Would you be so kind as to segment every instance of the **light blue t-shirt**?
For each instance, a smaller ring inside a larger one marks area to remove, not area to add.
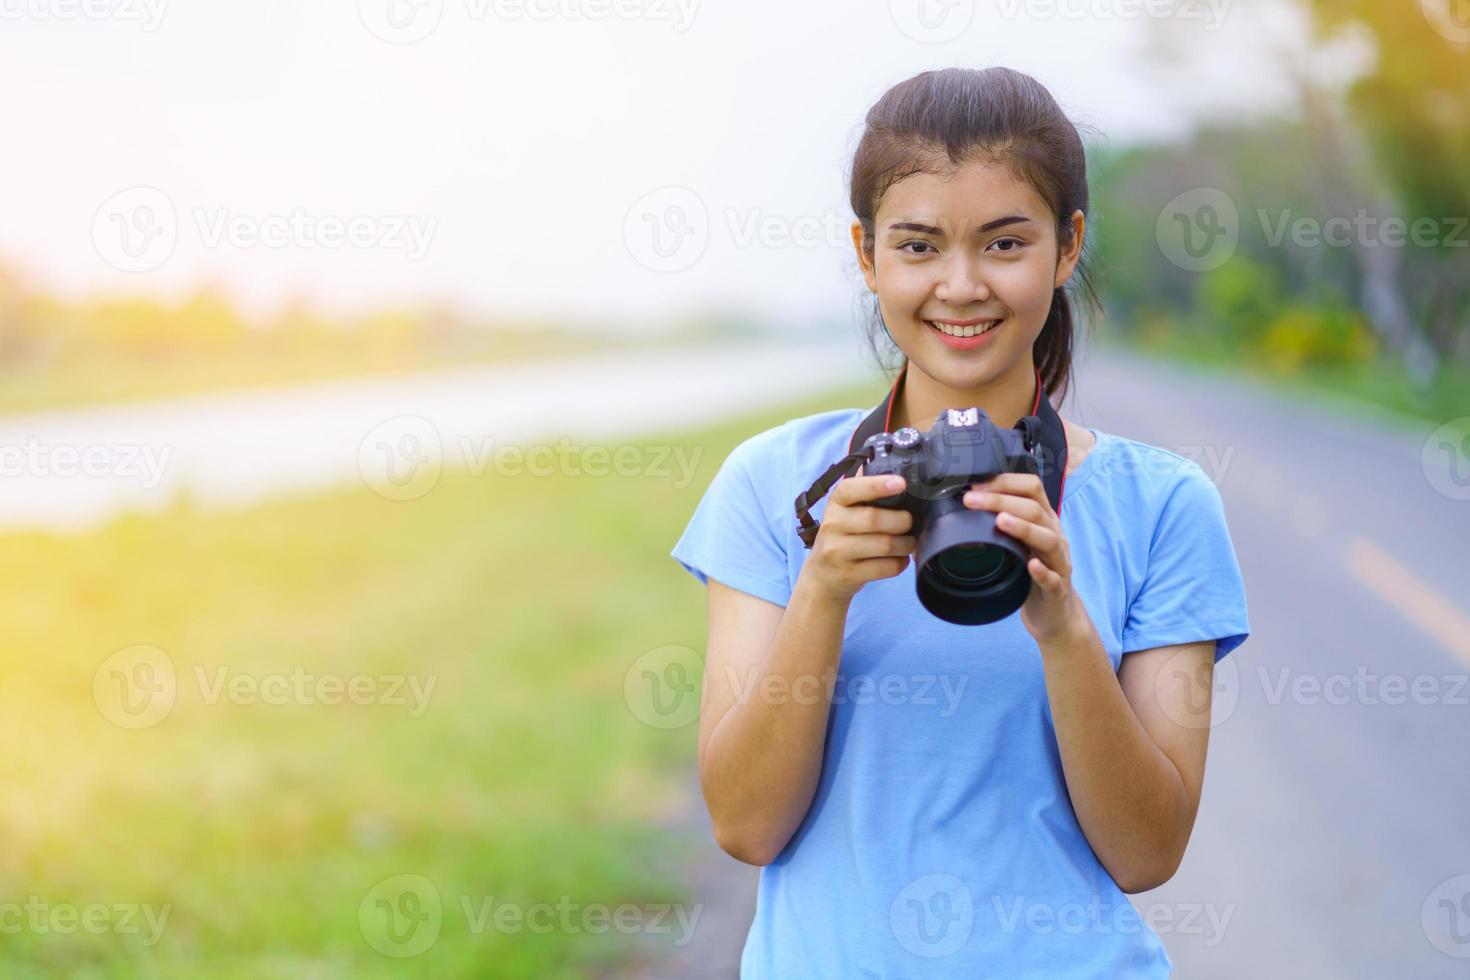
[[[744,980],[804,978],[1167,978],[1172,967],[1161,941],[1091,851],[1070,803],[1054,733],[1039,650],[1017,613],[987,626],[962,626],[941,621],[919,605],[912,561],[901,575],[865,584],[850,603],[819,784],[805,819],[775,861],[761,869],[755,917],[741,956]],[[1123,653],[1214,638],[1217,661],[1245,641],[1249,631],[1243,583],[1217,487],[1194,461],[1160,448],[1092,428],[1097,443],[1065,483],[1060,516],[1074,566],[1073,582],[1117,670]],[[793,499],[847,451],[849,437],[869,409],[846,409],[797,418],[747,439],[728,456],[670,554],[703,583],[709,578],[785,606],[808,553],[797,535]],[[820,520],[829,497],[811,510]]]

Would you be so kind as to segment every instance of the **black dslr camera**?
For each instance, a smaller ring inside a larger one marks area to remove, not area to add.
[[[894,432],[871,435],[862,447],[873,456],[863,466],[863,476],[898,474],[905,479],[906,489],[873,502],[876,506],[909,511],[913,516],[917,592],[922,605],[937,617],[961,625],[982,625],[1000,620],[1019,609],[1029,594],[1032,582],[1026,566],[1031,555],[1026,545],[996,528],[996,512],[965,508],[961,497],[968,487],[1007,472],[1041,474],[1043,465],[1037,418],[1023,418],[1014,429],[999,429],[981,408],[946,409],[926,434],[908,425]]]

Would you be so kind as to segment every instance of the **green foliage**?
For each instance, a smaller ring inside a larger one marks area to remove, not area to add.
[[[1435,15],[1449,19],[1464,0],[1308,0],[1322,33],[1328,35],[1348,25],[1367,28],[1375,42],[1376,55],[1372,69],[1353,86],[1350,95],[1353,111],[1368,132],[1376,158],[1395,186],[1396,195],[1409,213],[1440,218],[1470,214],[1470,44],[1459,43],[1434,27]]]
[[[1372,330],[1358,311],[1343,305],[1312,306],[1291,304],[1272,319],[1259,342],[1259,352],[1267,365],[1278,372],[1294,373],[1304,366],[1362,365],[1372,362],[1378,353],[1378,344]]]
[[[1258,346],[1287,301],[1286,282],[1277,266],[1257,260],[1246,254],[1239,254],[1218,268],[1201,274],[1196,281],[1195,308],[1215,330],[1230,334],[1241,346]]]

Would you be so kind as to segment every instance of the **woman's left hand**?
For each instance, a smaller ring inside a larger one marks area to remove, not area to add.
[[[1072,567],[1069,546],[1061,528],[1059,517],[1050,504],[1040,479],[1036,474],[1002,473],[986,483],[977,485],[964,493],[963,502],[967,508],[997,512],[997,527],[1029,548],[1032,554],[1027,566],[1033,585],[1021,609],[1022,623],[1040,645],[1073,635],[1088,615],[1071,584]]]

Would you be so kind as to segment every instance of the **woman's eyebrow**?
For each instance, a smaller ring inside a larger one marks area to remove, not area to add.
[[[939,236],[943,234],[942,230],[936,227],[920,223],[903,221],[891,223],[888,230],[901,230],[917,232]],[[1020,215],[1011,215],[995,219],[980,226],[977,231],[981,233],[1012,224],[1030,222],[1030,218]]]

